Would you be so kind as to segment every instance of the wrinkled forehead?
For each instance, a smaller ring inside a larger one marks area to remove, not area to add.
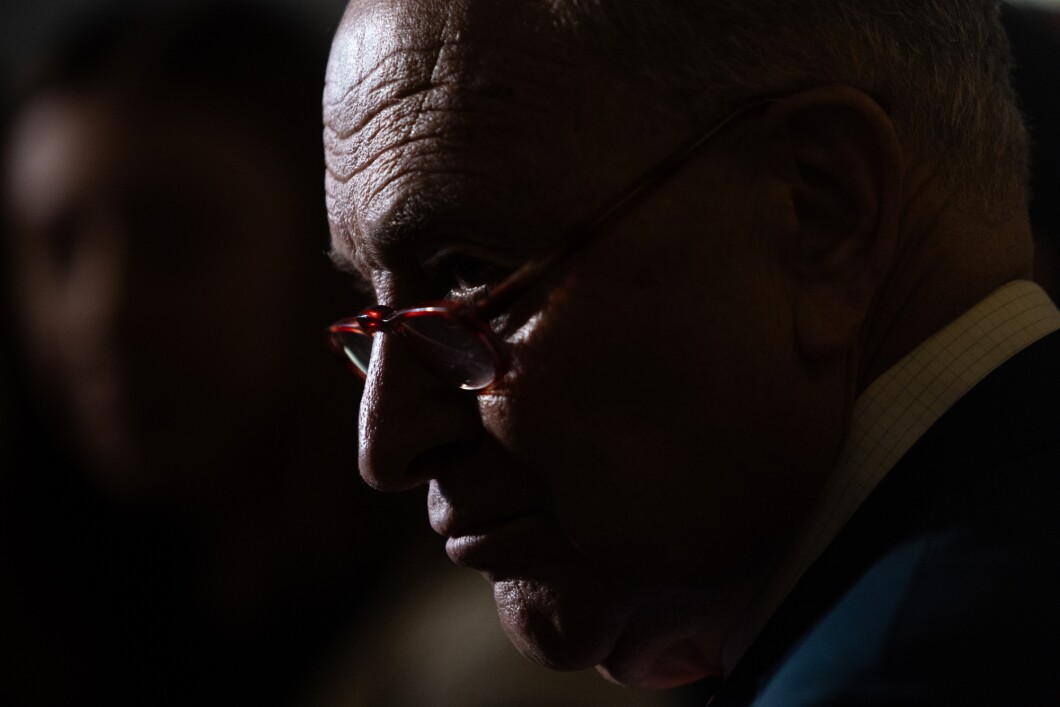
[[[571,67],[563,62],[564,48],[554,32],[548,31],[546,17],[530,17],[519,23],[497,11],[502,3],[352,2],[339,28],[329,62],[324,97],[324,115],[327,126],[342,143],[343,153],[369,160],[374,149],[386,148],[389,142],[429,141],[444,132],[446,141],[481,143],[495,137],[491,129],[517,130],[526,113],[546,111],[564,98],[563,87],[555,84]],[[528,14],[529,4],[514,4]]]
[[[607,173],[601,161],[618,138],[605,129],[619,112],[610,102],[612,91],[602,90],[595,65],[552,24],[546,8],[533,2],[471,2],[353,2],[337,34],[329,64],[324,102],[329,212],[337,251],[344,248],[362,271],[396,227],[444,210],[448,221],[504,219],[504,224],[482,224],[482,233],[511,230],[532,221],[536,230],[559,224],[575,202],[593,198],[593,174]],[[558,223],[541,223],[543,213]]]

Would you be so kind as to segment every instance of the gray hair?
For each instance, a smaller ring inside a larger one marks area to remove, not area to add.
[[[751,98],[832,84],[853,86],[874,97],[889,113],[904,149],[932,161],[949,188],[991,208],[1026,198],[1027,138],[1010,84],[1011,59],[1008,41],[1000,22],[999,2],[992,0],[552,0],[557,18],[627,78],[652,94],[666,112],[705,122]]]

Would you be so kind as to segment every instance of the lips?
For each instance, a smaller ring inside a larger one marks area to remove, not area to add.
[[[548,497],[538,478],[527,472],[497,447],[479,447],[474,460],[462,459],[461,464],[439,469],[428,485],[427,503],[431,527],[439,534],[447,537],[447,554],[454,563],[479,570],[490,579],[522,576],[545,563],[553,564],[556,558],[570,554],[573,550],[549,509]]]
[[[501,520],[473,526],[464,531],[451,534],[446,544],[447,554],[454,563],[479,570],[487,574],[493,580],[533,573],[542,566],[553,564],[565,558],[569,553],[569,546],[564,540],[553,518],[544,514],[535,512],[511,516]]]
[[[542,499],[538,496],[523,492],[514,483],[507,490],[499,479],[500,474],[475,474],[466,470],[455,479],[448,478],[444,481],[436,478],[430,481],[427,497],[428,513],[431,527],[437,534],[452,538],[489,534],[525,516],[544,515]]]

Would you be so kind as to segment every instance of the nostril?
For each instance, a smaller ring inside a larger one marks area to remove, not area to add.
[[[417,479],[419,484],[423,484],[451,473],[454,469],[458,470],[462,462],[469,457],[476,441],[456,441],[434,447],[418,455],[410,464],[408,473],[411,478]]]
[[[455,468],[459,468],[461,461],[469,456],[474,445],[475,441],[455,441],[436,446],[421,453],[415,457],[409,465],[408,474],[410,478],[418,479],[421,484],[440,477]]]
[[[397,492],[410,490],[419,487],[459,466],[462,459],[468,458],[474,441],[456,441],[431,447],[414,456],[402,467],[398,465],[387,465],[385,461],[373,456],[370,451],[366,453],[363,444],[360,467],[362,477],[368,485],[377,490],[387,492]]]

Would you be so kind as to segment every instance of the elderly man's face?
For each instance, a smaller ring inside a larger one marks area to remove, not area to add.
[[[755,206],[762,195],[754,165],[729,144],[748,126],[739,124],[523,300],[497,326],[510,347],[512,370],[489,393],[479,396],[449,387],[423,369],[393,337],[377,336],[361,411],[361,474],[375,487],[396,491],[429,482],[429,517],[455,562],[478,569],[492,582],[501,620],[516,646],[540,662],[567,669],[599,665],[621,682],[658,686],[687,682],[718,668],[720,644],[755,586],[804,512],[810,482],[836,447],[840,391],[819,406],[821,384],[807,373],[794,335],[784,266]],[[334,248],[364,274],[382,304],[399,308],[426,300],[470,295],[555,245],[557,238],[687,137],[653,129],[629,95],[556,30],[533,4],[394,2],[353,2],[335,41],[325,95],[327,181]]]

